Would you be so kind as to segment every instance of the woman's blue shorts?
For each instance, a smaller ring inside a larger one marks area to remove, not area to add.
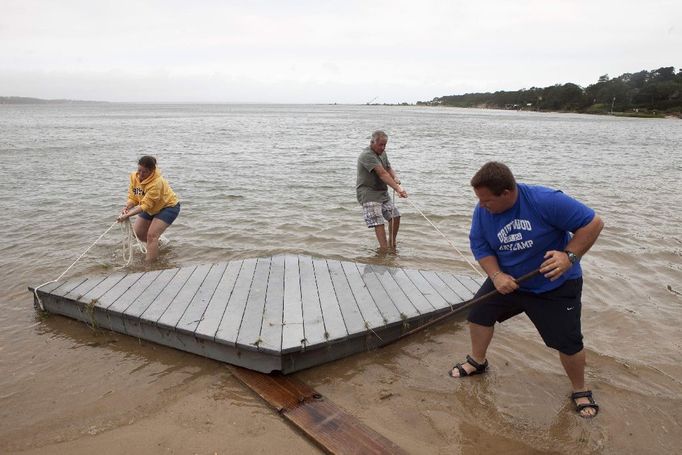
[[[155,215],[151,215],[144,211],[139,214],[141,218],[152,221],[155,218],[159,219],[163,221],[169,225],[172,224],[179,214],[180,212],[180,204],[179,202],[174,206],[165,208]]]

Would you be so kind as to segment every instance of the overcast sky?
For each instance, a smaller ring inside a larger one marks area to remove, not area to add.
[[[526,1],[500,0],[274,1],[225,1],[179,0],[137,1],[0,0],[0,95],[116,101],[181,102],[366,103],[412,103],[444,95],[538,87],[571,81],[585,87],[607,73],[612,76],[665,66],[682,67],[682,0],[532,0]]]

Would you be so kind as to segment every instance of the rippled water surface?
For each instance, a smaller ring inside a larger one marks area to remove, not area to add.
[[[26,287],[54,279],[112,224],[125,199],[128,177],[141,154],[157,155],[161,169],[182,201],[182,214],[168,232],[170,243],[162,252],[158,268],[270,255],[285,252],[469,274],[476,273],[412,206],[401,200],[402,219],[397,256],[378,257],[372,232],[364,226],[354,190],[356,158],[374,129],[385,129],[390,135],[387,152],[413,202],[462,251],[469,255],[467,235],[475,199],[467,181],[488,160],[506,161],[520,181],[556,187],[592,206],[607,223],[600,239],[583,261],[585,276],[583,323],[588,359],[587,378],[603,408],[598,418],[588,422],[575,416],[566,397],[570,388],[554,352],[547,349],[524,316],[498,327],[490,352],[491,374],[462,382],[450,380],[444,373],[468,351],[468,333],[461,319],[406,341],[299,373],[300,377],[362,420],[413,453],[475,453],[482,448],[500,451],[575,453],[674,453],[682,443],[682,214],[678,188],[682,179],[682,121],[670,119],[632,119],[582,115],[406,107],[362,106],[98,105],[0,106],[0,278],[0,451],[49,450],[54,445],[115,432],[168,410],[169,396],[178,401],[207,382],[221,390],[210,396],[223,401],[227,413],[246,412],[256,421],[270,411],[240,388],[218,363],[118,335],[90,330],[84,324],[56,316],[38,317]],[[69,275],[111,272],[122,265],[121,235],[116,226],[76,264]],[[270,431],[254,435],[246,423],[235,423],[240,438],[269,438]],[[140,270],[142,258],[138,256],[129,269]]]

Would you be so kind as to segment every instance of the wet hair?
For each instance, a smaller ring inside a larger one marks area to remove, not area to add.
[[[499,196],[506,190],[513,191],[516,187],[516,181],[510,169],[505,164],[498,162],[492,161],[484,164],[471,179],[470,183],[472,187],[477,189],[483,187],[488,188],[495,196]]]
[[[380,130],[377,130],[372,133],[371,138],[370,144],[374,144],[377,140],[385,138],[387,140],[388,136],[384,131]]]
[[[157,159],[152,156],[146,155],[140,158],[138,162],[138,165],[140,165],[151,171],[154,171],[156,167],[156,160]]]

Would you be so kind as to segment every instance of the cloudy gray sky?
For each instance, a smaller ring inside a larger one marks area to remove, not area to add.
[[[116,101],[183,102],[365,103],[371,100],[382,103],[414,102],[451,94],[525,88],[572,82],[586,87],[606,72],[611,76],[664,66],[682,67],[682,0],[530,0],[526,1],[500,0],[275,1],[185,0],[132,1],[0,0],[0,96],[22,96]]]

